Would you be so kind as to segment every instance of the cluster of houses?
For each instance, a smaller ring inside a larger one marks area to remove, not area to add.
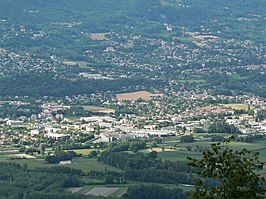
[[[222,95],[214,97],[206,93],[200,94],[186,91],[166,96],[155,97],[150,100],[117,101],[115,98],[98,95],[82,96],[67,99],[73,104],[77,100],[89,98],[91,102],[100,100],[103,105],[116,110],[120,106],[130,108],[130,110],[142,110],[144,106],[148,111],[136,112],[136,114],[123,114],[117,115],[112,112],[104,115],[98,115],[87,117],[78,117],[74,119],[67,118],[62,111],[70,109],[71,105],[65,105],[61,103],[41,103],[42,112],[38,114],[34,114],[27,118],[24,116],[14,119],[6,118],[0,119],[0,144],[22,142],[33,143],[39,139],[67,140],[65,139],[75,140],[83,135],[95,134],[95,138],[91,141],[95,143],[119,141],[129,139],[155,137],[175,136],[186,134],[191,134],[195,128],[206,128],[211,122],[213,117],[222,113],[227,123],[232,124],[239,128],[243,134],[266,134],[266,120],[256,120],[256,115],[261,111],[266,109],[266,103],[263,99],[258,97],[245,95],[228,97]],[[210,99],[215,100],[230,101],[240,103],[249,105],[250,113],[235,114],[235,109],[229,106],[224,106],[224,104],[208,104],[205,100]],[[9,103],[19,107],[25,104],[21,101],[10,101]],[[174,113],[170,111],[181,108]],[[61,112],[61,114],[56,113]]]

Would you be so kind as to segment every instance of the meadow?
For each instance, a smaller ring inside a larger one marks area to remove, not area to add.
[[[74,160],[73,158],[73,163],[64,165],[62,166],[66,166],[75,169],[79,169],[85,171],[93,171],[91,170],[98,171],[108,170],[111,171],[122,171],[119,169],[100,162],[97,162],[97,159],[89,158],[75,158]],[[59,164],[50,164],[44,161],[46,160],[38,158],[32,159],[20,158],[16,158],[9,156],[0,155],[0,161],[3,162],[10,162],[17,163],[21,165],[27,164],[29,169],[34,169],[40,167],[46,167],[59,166]]]

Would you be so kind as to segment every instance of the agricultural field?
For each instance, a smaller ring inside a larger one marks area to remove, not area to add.
[[[106,108],[97,106],[93,106],[86,105],[82,106],[82,107],[85,109],[83,110],[95,112],[106,113],[114,113],[115,111],[114,109]]]
[[[179,161],[186,161],[188,156],[195,158],[200,158],[202,154],[200,151],[205,149],[210,148],[211,144],[215,143],[216,142],[205,141],[201,141],[190,143],[182,143],[176,140],[177,139],[172,139],[172,141],[170,140],[169,139],[167,143],[162,144],[158,144],[158,146],[153,148],[152,149],[153,150],[157,151],[158,153],[159,158],[164,159],[162,160]],[[251,143],[241,142],[232,142],[228,144],[229,147],[235,150],[240,150],[244,148],[251,151],[258,152],[260,153],[259,157],[262,162],[266,163],[266,139],[262,139]],[[147,153],[151,151],[151,149],[150,149],[145,149],[147,150],[142,150],[143,153]],[[190,151],[187,150],[187,147],[190,147]]]
[[[112,196],[113,197],[120,197],[126,192],[127,188],[128,187],[122,187],[124,186],[119,187],[109,186],[111,187],[105,186],[83,186],[85,187],[80,187],[70,188],[69,191],[71,191],[73,193],[79,193],[85,195],[101,196],[106,197]]]
[[[204,150],[210,148],[211,144],[216,143],[214,142],[205,141],[201,141],[190,143],[182,143],[172,139],[172,141],[168,139],[168,143],[160,144],[158,144],[158,146],[153,148],[153,150],[157,151],[158,153],[158,157],[162,159],[163,160],[167,160],[175,162],[176,161],[187,161],[187,157],[189,157],[199,159],[202,157],[202,150]],[[261,139],[255,141],[251,143],[241,142],[229,142],[228,147],[232,148],[232,149],[240,151],[241,149],[245,148],[250,151],[257,152],[259,152],[259,160],[264,163],[265,166],[266,162],[266,139]],[[259,171],[259,172],[262,176],[266,177],[266,167],[264,166],[263,170]],[[152,149],[145,149],[147,150],[142,150],[141,152],[145,153],[149,153]],[[190,187],[186,187],[184,188],[188,188]],[[187,149],[190,148],[190,150]]]
[[[16,163],[22,165],[27,164],[29,169],[32,169],[40,167],[47,167],[56,166],[58,165],[49,164],[44,161],[44,159],[37,159],[39,158],[33,159],[28,159],[20,158],[16,159],[10,158],[6,158],[2,160],[1,159],[0,157],[0,161],[3,162],[9,162]]]
[[[155,94],[145,91],[139,91],[137,92],[123,93],[117,94],[117,98],[119,101],[130,100],[136,100],[140,98],[144,100],[149,100],[153,97],[163,96],[163,94]]]
[[[82,154],[84,156],[88,156],[91,151],[95,151],[95,149],[73,149],[75,150],[71,150],[78,154]],[[64,150],[66,152],[70,150]],[[101,150],[100,150],[98,151],[103,151]]]
[[[102,171],[106,169],[112,171],[121,171],[120,169],[113,167],[103,163],[99,162],[95,159],[89,158],[78,158],[74,159],[74,163],[67,165],[72,168],[84,170],[82,171],[92,171],[90,170]]]

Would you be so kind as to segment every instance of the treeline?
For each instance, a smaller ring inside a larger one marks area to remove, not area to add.
[[[0,78],[0,92],[2,96],[26,96],[24,95],[33,96],[51,96],[62,97],[71,95],[84,94],[89,94],[94,93],[98,91],[122,91],[122,87],[127,87],[134,88],[134,86],[143,86],[152,87],[152,85],[161,84],[160,82],[154,81],[138,76],[130,78],[122,78],[114,80],[105,80],[85,79],[71,80],[60,78],[55,78],[54,75],[49,73],[40,75],[36,74],[22,74],[10,77]]]
[[[69,167],[57,166],[52,166],[54,167],[46,168],[48,167],[44,167],[36,168],[35,171],[38,172],[43,173],[60,174],[67,174],[71,176],[74,175],[84,175],[82,171],[83,170],[74,169]]]
[[[66,117],[71,117],[75,116],[80,117],[88,117],[93,115],[93,112],[85,110],[84,109],[83,107],[71,107],[68,109],[64,110],[60,110],[55,113],[59,114],[63,114]]]
[[[236,137],[234,140],[238,142],[244,142],[251,143],[257,140],[265,138],[265,136],[263,135],[248,135],[244,137]]]
[[[213,121],[209,126],[208,125],[207,132],[212,133],[220,133],[237,134],[241,134],[240,130],[234,125],[232,123],[231,125],[225,122],[225,120],[217,120]]]
[[[264,74],[257,72],[252,72],[248,71],[244,74],[240,75],[242,79],[226,75],[221,75],[217,73],[218,74],[215,73],[205,77],[207,81],[214,89],[210,90],[210,94],[215,95],[224,95],[231,96],[234,94],[240,94],[244,92],[246,92],[261,96],[262,97],[266,97],[266,74]],[[241,80],[245,79],[245,81]]]
[[[144,141],[132,141],[130,142],[113,143],[112,142],[109,150],[113,152],[118,152],[132,150],[133,152],[137,152],[138,150],[145,149],[146,147],[146,142]]]
[[[89,196],[85,196],[77,194],[73,194],[66,191],[69,187],[78,187],[90,184],[89,180],[97,180],[97,184],[125,184],[126,182],[123,177],[123,173],[105,170],[100,172],[96,171],[84,172],[84,171],[67,167],[59,166],[43,168],[28,169],[26,165],[22,165],[14,163],[0,163],[0,199],[43,199],[41,198],[49,199],[101,199],[104,197]],[[95,182],[91,183],[95,185]]]
[[[86,196],[78,194],[66,193],[54,192],[56,193],[49,193],[35,192],[33,193],[26,193],[23,195],[23,199],[106,199],[105,197],[93,196]]]
[[[266,110],[265,109],[261,109],[263,110],[258,111],[256,118],[257,121],[262,121],[266,119]]]
[[[45,161],[47,161],[49,163],[55,164],[61,162],[59,161],[71,160],[75,157],[78,157],[79,155],[73,151],[69,151],[65,152],[60,150],[61,151],[56,151],[54,155],[48,155],[46,156]]]
[[[19,108],[8,104],[3,104],[2,106],[1,104],[0,114],[0,118],[12,118],[14,119],[19,117],[22,116],[30,117],[33,114],[37,114],[41,113],[41,108],[36,105],[31,105],[23,106]]]
[[[167,188],[162,186],[154,185],[143,185],[141,184],[137,186],[130,186],[127,191],[122,197],[122,199],[164,199],[184,199],[188,198],[188,194],[187,192],[183,192],[181,189],[173,188]]]
[[[126,180],[124,179],[123,174],[122,172],[118,172],[106,170],[102,171],[94,171],[94,170],[87,172],[81,170],[63,166],[55,166],[51,167],[47,167],[35,168],[34,171],[42,173],[57,174],[65,174],[69,176],[80,177],[82,177],[84,179],[90,179],[90,180],[94,179],[98,182],[97,183],[92,181],[92,183],[85,181],[87,182],[81,184],[87,184],[85,185],[93,184],[93,185],[97,184],[101,185],[106,184],[126,184]]]
[[[131,154],[123,152],[114,152],[106,151],[102,153],[98,159],[98,161],[103,162],[110,165],[124,170],[124,178],[127,180],[147,182],[162,183],[167,183],[171,184],[176,183],[180,183],[193,184],[193,174],[196,170],[189,166],[184,162],[176,162],[164,161],[155,158],[151,155],[145,155],[141,153]]]
[[[44,172],[36,170],[29,170],[26,165],[21,166],[21,165],[14,163],[0,163],[0,193],[1,199],[9,199],[13,198],[15,199],[36,198],[40,199],[42,195],[44,197],[45,193],[51,193],[51,195],[47,195],[46,199],[47,198],[60,198],[59,195],[62,195],[64,199],[82,198],[82,196],[77,195],[75,196],[70,193],[64,194],[63,188],[80,186],[81,182],[78,178],[65,172],[57,173],[48,172]],[[60,194],[56,192],[60,190]],[[89,199],[92,197],[84,197]]]

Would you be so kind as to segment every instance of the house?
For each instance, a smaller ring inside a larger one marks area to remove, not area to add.
[[[135,138],[135,135],[131,133],[127,134],[115,133],[101,133],[100,136],[102,142],[112,142],[116,140],[121,141],[123,141],[130,138]]]
[[[25,122],[21,121],[9,120],[5,123],[10,126],[16,126],[21,125]]]
[[[244,134],[252,134],[257,132],[255,129],[247,128],[243,129],[240,129],[240,131]]]
[[[31,136],[39,135],[40,133],[41,132],[37,129],[32,130],[30,132]]]
[[[64,161],[60,161],[59,164],[62,165],[71,164],[73,162],[70,160],[66,160]]]
[[[45,137],[54,139],[67,138],[71,136],[68,134],[64,134],[52,133],[50,132],[44,135]]]

